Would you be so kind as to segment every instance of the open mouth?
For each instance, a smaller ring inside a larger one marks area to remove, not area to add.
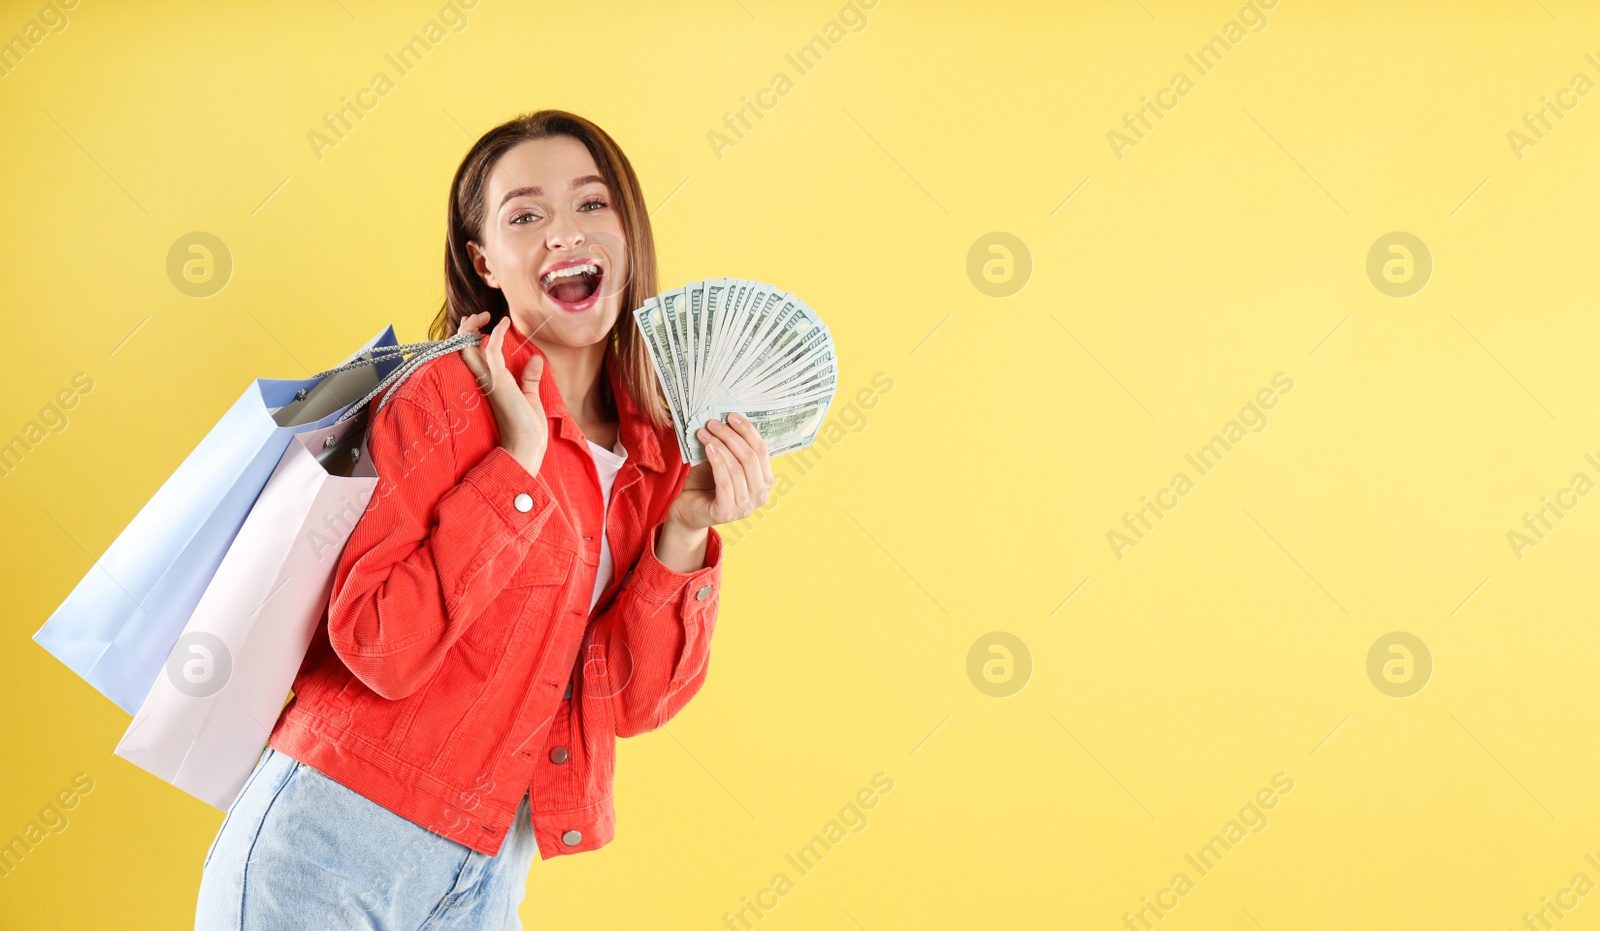
[[[539,287],[561,309],[573,312],[585,310],[593,306],[600,294],[604,271],[598,264],[590,262],[579,262],[552,269],[539,279]]]

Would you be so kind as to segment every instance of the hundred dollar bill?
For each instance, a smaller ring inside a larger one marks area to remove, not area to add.
[[[695,434],[713,417],[725,421],[729,412],[740,411],[760,433],[770,456],[805,447],[814,440],[838,388],[838,366],[831,332],[815,311],[794,295],[759,282],[735,278],[709,278],[657,295],[632,312],[672,415],[673,427],[683,461],[698,466],[706,461],[704,446]]]
[[[656,298],[652,298],[634,312],[636,322],[647,347],[651,362],[668,401],[671,415],[675,425],[681,425],[687,416],[675,375],[670,366],[671,351],[668,347],[668,328],[664,314]],[[688,450],[682,440],[681,430],[674,430],[678,435],[680,451],[687,462]]]
[[[828,401],[817,401],[802,406],[768,410],[741,411],[761,436],[768,448],[768,456],[772,457],[805,445],[818,430],[829,406]],[[691,431],[685,438],[689,451],[689,463],[696,464],[706,461],[704,446]],[[718,419],[725,419],[727,411],[715,414]]]

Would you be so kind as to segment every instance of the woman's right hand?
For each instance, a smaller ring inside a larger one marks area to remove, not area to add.
[[[461,350],[464,360],[488,399],[498,427],[500,443],[530,474],[537,474],[548,445],[548,423],[538,391],[545,361],[538,351],[529,358],[519,385],[513,378],[505,362],[502,344],[511,327],[509,314],[502,318],[482,345],[467,346]],[[461,319],[457,333],[478,332],[491,316],[487,311]]]

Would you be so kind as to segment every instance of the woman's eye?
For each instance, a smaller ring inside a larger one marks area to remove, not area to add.
[[[596,198],[582,203],[578,209],[583,212],[596,212],[591,207],[598,209],[609,206],[608,202],[602,199]],[[539,215],[530,212],[516,214],[510,218],[508,222],[514,225],[527,225],[521,222],[526,219],[540,219]]]

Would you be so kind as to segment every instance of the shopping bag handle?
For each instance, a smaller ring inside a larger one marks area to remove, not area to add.
[[[324,377],[393,358],[404,358],[408,352],[415,353],[399,365],[367,395],[354,403],[335,420],[334,424],[343,423],[360,415],[373,398],[383,392],[377,408],[382,411],[389,398],[410,373],[427,361],[483,342],[483,336],[476,332],[459,333],[442,340],[418,342],[374,349],[359,358],[312,376],[320,381]],[[295,400],[302,400],[309,390],[302,388],[297,392]],[[330,434],[329,446],[333,439]]]

